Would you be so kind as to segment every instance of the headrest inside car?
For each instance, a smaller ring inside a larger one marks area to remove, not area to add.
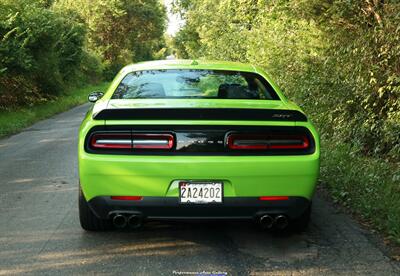
[[[259,95],[254,91],[249,90],[246,86],[243,86],[239,84],[222,84],[219,86],[218,93],[218,98],[225,99],[252,99],[259,98]]]

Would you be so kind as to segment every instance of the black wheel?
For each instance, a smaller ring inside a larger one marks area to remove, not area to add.
[[[79,212],[80,224],[83,229],[89,231],[104,231],[112,229],[112,224],[110,220],[106,220],[98,218],[93,212],[90,208],[83,194],[81,189],[79,187]]]
[[[304,232],[307,228],[309,224],[311,215],[312,204],[310,203],[309,207],[307,208],[301,216],[291,221],[290,225],[290,229],[295,232]]]

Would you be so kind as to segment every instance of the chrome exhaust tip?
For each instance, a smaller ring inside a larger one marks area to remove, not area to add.
[[[274,220],[271,216],[266,214],[266,215],[261,216],[259,220],[259,222],[262,228],[264,229],[268,229],[272,228],[272,227],[274,224]]]
[[[274,223],[277,228],[283,230],[281,229],[285,229],[289,224],[288,218],[284,215],[279,215],[275,217]]]
[[[126,227],[127,223],[127,219],[124,215],[118,214],[114,216],[112,222],[113,220],[113,225],[117,228],[122,228]]]
[[[136,229],[141,227],[142,225],[142,221],[143,223],[142,217],[138,215],[131,215],[128,219],[127,221],[128,225],[131,229]]]

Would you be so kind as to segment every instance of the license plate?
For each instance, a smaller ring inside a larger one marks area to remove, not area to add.
[[[220,182],[180,182],[179,188],[180,190],[180,203],[198,203],[202,204],[213,203],[222,203],[223,191],[223,184]]]

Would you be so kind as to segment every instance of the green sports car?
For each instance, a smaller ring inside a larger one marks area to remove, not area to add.
[[[241,63],[188,60],[167,60],[140,63],[127,66],[120,71],[105,93],[95,91],[89,95],[89,101],[95,102],[83,121],[79,132],[79,177],[80,181],[79,210],[81,226],[86,230],[96,231],[126,227],[137,228],[144,222],[150,220],[202,219],[211,220],[235,219],[256,221],[264,228],[303,230],[308,225],[311,209],[311,202],[319,173],[319,137],[314,127],[299,107],[286,99],[280,90],[265,72],[259,67]]]

